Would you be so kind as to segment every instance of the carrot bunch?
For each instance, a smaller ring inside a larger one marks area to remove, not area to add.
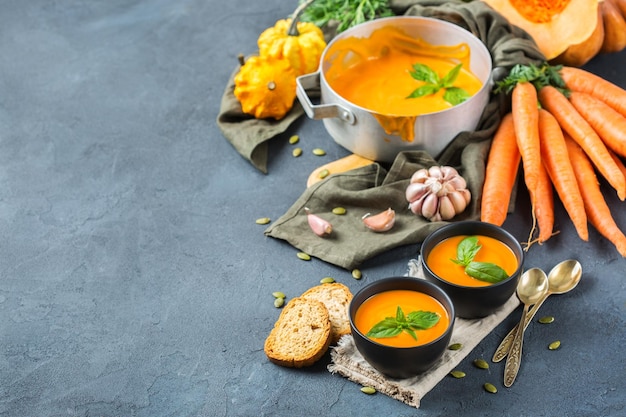
[[[621,159],[626,157],[626,90],[580,68],[544,65],[540,66],[515,66],[507,78],[498,83],[498,89],[511,93],[511,112],[504,117],[493,139],[487,162],[481,205],[481,220],[501,226],[504,222],[521,162],[524,182],[529,192],[533,221],[527,245],[527,249],[533,242],[543,243],[554,234],[554,191],[558,195],[580,238],[588,241],[588,223],[615,245],[621,255],[626,258],[626,237],[614,220],[600,189],[597,173],[615,190],[620,200],[626,199],[626,167]]]

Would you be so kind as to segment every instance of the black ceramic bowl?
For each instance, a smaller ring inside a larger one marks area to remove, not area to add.
[[[374,282],[361,289],[353,298],[349,307],[349,315],[352,335],[357,349],[368,363],[378,371],[390,377],[397,378],[408,378],[419,374],[429,369],[442,355],[449,344],[455,319],[455,312],[453,303],[444,291],[426,280],[408,277],[389,277]],[[394,347],[381,344],[367,337],[356,328],[354,321],[357,310],[363,302],[375,294],[390,290],[413,290],[432,296],[442,304],[448,313],[450,320],[449,326],[440,337],[428,343],[413,347]]]
[[[455,307],[457,317],[471,319],[484,317],[494,313],[499,308],[514,294],[523,269],[524,259],[524,252],[519,242],[508,232],[501,227],[488,223],[477,221],[461,221],[446,225],[431,233],[424,241],[421,248],[421,265],[426,279],[443,289],[451,298]],[[442,240],[459,235],[481,235],[494,238],[504,243],[511,248],[518,261],[518,268],[510,277],[497,283],[486,286],[478,287],[463,286],[452,283],[436,275],[429,267],[426,261],[432,249]]]

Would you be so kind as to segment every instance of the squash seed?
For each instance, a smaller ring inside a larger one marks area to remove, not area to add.
[[[326,153],[323,149],[319,148],[316,148],[312,150],[312,153],[317,156],[322,156],[326,155]]]
[[[475,359],[473,362],[473,363],[477,368],[482,369],[489,369],[489,364],[483,359]]]
[[[561,342],[557,340],[549,344],[548,349],[551,350],[556,350],[560,348]]]
[[[364,393],[370,395],[374,394],[376,393],[376,389],[370,386],[364,386],[359,390]]]
[[[544,316],[539,319],[538,322],[542,324],[548,324],[554,322],[554,317],[552,316]]]
[[[362,277],[362,272],[358,269],[353,269],[352,272],[352,277],[357,280],[361,279]]]
[[[283,306],[284,304],[284,298],[280,297],[276,298],[275,298],[274,302],[274,306],[277,308],[279,308]]]
[[[342,207],[336,207],[332,209],[332,213],[338,215],[342,215],[346,214],[346,209]]]
[[[299,142],[299,136],[297,135],[292,135],[289,139],[289,143],[293,145]]]
[[[277,292],[273,292],[272,294],[274,298],[286,298],[286,296],[283,292],[279,291],[275,291]]]
[[[462,348],[462,344],[460,343],[453,343],[447,348],[450,350],[457,351],[455,350],[460,350]]]
[[[306,253],[302,252],[298,252],[297,255],[298,258],[305,261],[310,261],[311,259],[310,255],[309,255]]]
[[[493,384],[486,382],[483,386],[485,390],[486,391],[493,394],[497,393],[497,389]]]
[[[450,374],[451,376],[458,379],[463,378],[466,376],[465,372],[457,370],[454,370],[450,372]]]
[[[302,155],[302,149],[298,147],[297,147],[293,149],[292,153],[293,157],[298,157]]]
[[[269,223],[270,223],[271,219],[268,217],[264,217],[257,219],[255,222],[260,225],[265,225]]]
[[[324,170],[320,171],[318,175],[320,179],[323,179],[327,177],[330,173],[331,172],[327,169],[322,169]]]
[[[320,280],[321,285],[322,284],[334,283],[335,281],[335,279],[331,277],[326,277]]]

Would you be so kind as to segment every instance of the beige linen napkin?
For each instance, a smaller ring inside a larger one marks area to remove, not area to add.
[[[328,366],[328,370],[332,373],[337,373],[361,385],[373,387],[378,391],[419,409],[421,399],[447,375],[499,324],[521,303],[515,294],[494,314],[481,319],[456,319],[450,343],[460,343],[464,346],[459,350],[446,350],[442,357],[427,372],[411,378],[403,379],[391,379],[380,373],[367,363],[357,350],[351,335],[345,335],[331,351],[331,362]],[[410,260],[408,276],[423,278],[420,265],[417,260]]]

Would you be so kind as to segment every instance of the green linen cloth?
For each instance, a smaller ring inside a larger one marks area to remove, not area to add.
[[[322,260],[347,269],[352,269],[366,260],[393,248],[421,242],[429,233],[445,224],[445,222],[431,222],[413,214],[408,208],[405,193],[410,177],[416,170],[437,164],[454,166],[467,181],[472,197],[469,207],[453,220],[477,219],[486,161],[491,141],[503,115],[510,110],[510,100],[502,94],[492,94],[476,130],[459,134],[437,159],[423,151],[406,151],[399,154],[389,170],[377,163],[344,173],[332,175],[307,189],[283,215],[265,230],[266,235],[289,242],[292,246]],[[439,0],[391,0],[390,5],[397,15],[416,15],[436,18],[454,23],[468,30],[484,42],[492,55],[493,67],[508,70],[515,64],[538,64],[546,59],[526,32],[512,25],[503,17],[481,1],[466,2]],[[271,137],[285,130],[303,111],[297,105],[286,118],[279,122],[252,120],[237,113],[234,103],[227,97],[232,91],[230,83],[225,93],[222,112],[218,118],[218,123],[224,134],[241,154],[263,171],[268,153],[261,148]],[[368,213],[375,214],[390,207],[396,211],[396,226],[386,233],[377,233],[365,228],[360,217]],[[308,225],[304,207],[333,223],[334,232],[324,239],[314,234]],[[332,214],[331,209],[339,206],[347,209],[347,214],[340,216]]]
[[[466,210],[453,220],[479,219],[479,204],[485,170],[485,164],[491,141],[503,115],[510,110],[510,100],[502,94],[492,94],[475,132],[461,132],[436,160],[424,151],[407,151],[400,153],[388,171],[381,164],[374,164],[344,173],[332,175],[307,189],[287,211],[284,215],[266,229],[265,235],[287,241],[293,246],[313,256],[346,269],[351,269],[371,258],[393,248],[421,242],[429,233],[445,224],[445,222],[432,222],[411,213],[404,194],[410,178],[416,170],[437,164],[454,166],[467,181],[473,199]],[[396,14],[432,17],[452,22],[468,30],[484,42],[492,55],[493,67],[509,70],[514,64],[538,64],[545,59],[530,36],[510,23],[483,2],[475,1],[470,3],[438,0],[391,0],[390,4]],[[389,232],[377,233],[365,228],[360,217],[367,213],[375,214],[389,207],[396,211],[396,225]],[[303,207],[331,222],[334,229],[329,237],[321,238],[310,231]],[[336,206],[344,207],[348,213],[342,216],[332,215],[331,210]]]

